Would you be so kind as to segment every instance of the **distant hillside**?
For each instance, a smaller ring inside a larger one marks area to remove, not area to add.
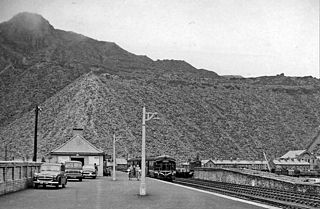
[[[199,153],[201,158],[238,158],[261,159],[263,150],[271,157],[279,156],[291,149],[305,149],[315,135],[320,119],[320,80],[310,77],[287,77],[282,75],[269,77],[245,78],[234,76],[222,77],[213,72],[195,68],[184,61],[168,60],[154,61],[145,56],[137,56],[122,49],[114,43],[97,41],[72,32],[57,30],[38,14],[22,13],[5,22],[0,24],[0,141],[7,145],[10,154],[16,157],[32,156],[34,119],[34,108],[37,103],[43,108],[39,116],[39,156],[44,155],[70,138],[72,128],[82,126],[87,139],[99,148],[111,153],[111,138],[114,131],[125,138],[119,144],[118,154],[124,156],[134,156],[140,154],[142,109],[144,104],[148,111],[155,111],[159,113],[160,120],[147,121],[147,151],[149,155],[168,154],[182,160],[193,158]],[[0,149],[0,159],[4,158],[4,144]]]

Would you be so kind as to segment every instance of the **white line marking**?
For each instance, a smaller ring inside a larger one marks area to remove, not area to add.
[[[282,209],[277,207],[276,207],[259,203],[254,202],[237,198],[220,194],[203,190],[198,189],[182,185],[176,184],[169,182],[156,179],[152,178],[149,178],[163,183],[165,183],[177,186],[200,192],[210,194],[232,200],[241,202],[257,206],[270,209]]]

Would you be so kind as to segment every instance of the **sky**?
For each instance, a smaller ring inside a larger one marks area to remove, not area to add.
[[[222,75],[240,75],[246,77],[271,76],[283,73],[287,76],[311,76],[319,78],[319,0],[0,0],[0,22],[7,21],[18,13],[26,11],[41,14],[55,28],[78,33],[102,41],[113,41],[126,50],[138,55],[145,55],[154,60],[161,59],[169,59],[184,60],[195,67],[210,70]]]

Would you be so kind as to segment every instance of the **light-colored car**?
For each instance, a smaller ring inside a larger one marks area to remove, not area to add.
[[[77,180],[82,181],[83,177],[82,163],[79,161],[66,161],[65,164],[65,172],[67,176],[68,179],[79,179]]]
[[[97,170],[96,170],[94,165],[88,164],[90,165],[84,165],[82,169],[83,169],[83,177],[85,178],[87,177],[94,178],[94,180],[97,176]]]
[[[64,166],[62,164],[54,163],[43,163],[40,168],[40,173],[35,173],[33,179],[33,184],[34,188],[38,188],[39,184],[45,187],[48,185],[54,186],[57,188],[61,185],[63,189],[66,186],[67,182],[67,177],[64,170]]]

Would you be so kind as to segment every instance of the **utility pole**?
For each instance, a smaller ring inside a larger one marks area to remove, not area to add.
[[[38,124],[38,116],[39,110],[41,110],[39,106],[36,106],[35,111],[35,122],[34,137],[34,150],[33,161],[36,162],[37,158],[37,132],[38,126],[37,128]]]
[[[115,167],[116,161],[115,146],[115,142],[122,138],[123,137],[116,137],[114,133],[113,136],[113,181],[117,180],[116,179],[116,173],[115,175],[116,171]]]
[[[140,191],[140,195],[146,195],[146,185],[145,181],[146,173],[146,167],[145,163],[146,159],[145,152],[145,136],[146,130],[145,123],[153,118],[155,119],[159,119],[158,118],[154,118],[157,114],[156,112],[152,113],[150,112],[146,112],[146,110],[144,106],[143,108],[142,126],[142,149],[141,166],[141,178]]]
[[[5,161],[9,160],[7,158],[7,144],[5,144]]]

